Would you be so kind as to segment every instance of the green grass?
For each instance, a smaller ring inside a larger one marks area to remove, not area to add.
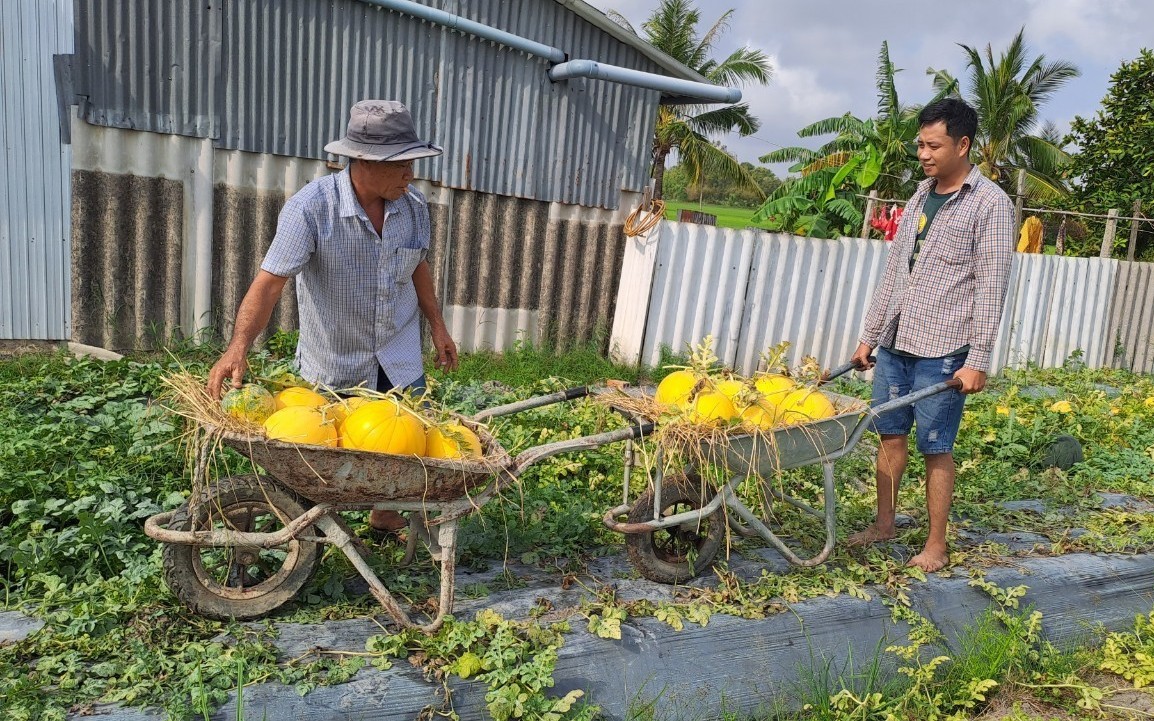
[[[666,218],[670,220],[676,220],[680,209],[697,211],[712,214],[717,217],[716,226],[743,229],[753,226],[767,230],[778,230],[767,223],[754,223],[752,219],[755,209],[729,207],[720,205],[702,204],[690,201],[666,201]]]
[[[509,353],[482,351],[460,354],[458,370],[449,373],[434,370],[429,376],[440,382],[496,381],[515,388],[533,386],[546,378],[561,377],[576,384],[589,384],[612,378],[634,383],[651,378],[652,373],[641,367],[616,363],[604,356],[600,348],[600,342],[594,340],[575,346],[560,354],[549,348],[520,341]]]
[[[141,532],[144,517],[183,504],[188,494],[187,460],[174,438],[181,428],[156,402],[162,374],[181,368],[204,374],[220,350],[209,346],[179,346],[110,363],[52,353],[0,361],[0,609],[26,611],[48,622],[45,629],[26,641],[0,648],[0,717],[36,721],[62,718],[69,709],[101,701],[162,706],[176,719],[196,719],[217,708],[237,685],[238,674],[307,688],[347,680],[364,659],[311,657],[290,665],[279,661],[268,631],[207,621],[179,606],[161,579],[159,546]],[[1008,370],[991,380],[991,390],[969,400],[957,451],[959,466],[955,510],[990,530],[1019,530],[1046,534],[1054,552],[1154,551],[1151,514],[1097,509],[1091,490],[1114,491],[1154,500],[1154,411],[1145,401],[1154,395],[1154,379],[1113,369],[1091,371],[1071,362],[1067,368]],[[526,470],[518,487],[462,522],[460,565],[481,568],[512,558],[563,574],[580,572],[589,559],[619,549],[622,539],[600,523],[605,509],[621,502],[621,447],[606,447],[545,460]],[[507,353],[463,354],[458,372],[432,375],[443,383],[432,396],[459,413],[608,378],[651,383],[662,371],[612,363],[601,355],[602,342],[595,340],[558,353],[525,343]],[[824,566],[743,583],[727,574],[715,589],[680,607],[691,623],[690,610],[754,618],[781,610],[779,601],[875,589],[901,600],[912,580],[882,551],[853,554],[840,548]],[[509,452],[617,427],[623,420],[596,403],[576,401],[498,419],[492,430]],[[943,689],[956,699],[973,677],[994,677],[1025,649],[989,622],[961,639],[953,660],[918,688]],[[373,598],[344,590],[352,571],[339,554],[328,554],[314,582],[279,619],[304,623],[379,614]],[[905,693],[866,659],[855,668],[816,668],[805,699],[836,717],[829,695],[842,677],[853,692]],[[436,569],[428,559],[405,570],[395,567],[404,549],[388,543],[378,550],[391,589],[409,599],[427,598],[436,585]],[[1039,470],[1033,461],[1057,432],[1076,432],[1086,451],[1087,460],[1068,473]],[[925,541],[923,465],[915,453],[899,501],[900,511],[922,521],[899,539],[910,547]],[[838,501],[839,536],[863,526],[873,517],[874,495],[846,488]],[[781,513],[776,519],[792,541],[807,549],[821,548],[824,527],[802,514]],[[1030,683],[1047,688],[1065,708],[1081,690],[1058,684],[1074,667],[1051,662]],[[1113,658],[1126,672],[1154,673],[1138,655],[1150,656],[1147,630],[1119,647]],[[820,467],[792,470],[779,479],[812,505],[820,499]],[[997,501],[1043,497],[1063,514],[1031,515],[1004,510]],[[864,450],[839,462],[839,477],[872,478],[874,458]],[[252,360],[263,365],[292,355],[295,337],[275,335]],[[957,573],[988,563],[993,550],[960,547]],[[1055,398],[1037,398],[1022,391],[1041,385],[1059,389]],[[839,381],[842,392],[866,394],[865,383]],[[1064,530],[1085,526],[1091,533],[1071,541]],[[635,615],[657,615],[638,603],[624,609]],[[1051,409],[1057,397],[1071,403],[1069,414]],[[658,366],[686,361],[666,354]],[[1114,396],[1100,390],[1103,382],[1119,390]],[[219,641],[229,633],[238,643]]]

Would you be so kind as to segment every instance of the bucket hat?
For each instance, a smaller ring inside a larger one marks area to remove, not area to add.
[[[346,135],[338,140],[329,143],[323,148],[326,152],[336,155],[372,161],[401,161],[441,155],[443,148],[418,138],[410,112],[406,106],[398,101],[369,99],[357,102],[351,109]]]

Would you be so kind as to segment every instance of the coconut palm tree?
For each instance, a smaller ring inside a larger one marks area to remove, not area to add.
[[[708,177],[723,177],[760,192],[756,181],[738,160],[710,140],[733,131],[747,136],[756,132],[761,124],[751,113],[747,102],[714,109],[701,105],[660,105],[654,132],[652,150],[652,176],[655,180],[655,198],[662,198],[664,172],[667,158],[675,150],[694,183]],[[767,84],[772,74],[772,68],[768,58],[762,51],[747,47],[740,48],[719,62],[711,56],[715,42],[726,30],[734,11],[727,11],[700,37],[697,28],[702,14],[687,0],[662,0],[642,26],[646,38],[652,45],[713,83],[721,85],[743,85],[748,82]],[[611,18],[631,31],[638,34],[620,13],[609,12]]]
[[[798,147],[781,148],[760,158],[762,163],[795,162],[789,171],[801,174],[787,181],[771,194],[755,216],[755,220],[777,219],[786,230],[817,236],[854,232],[862,223],[860,193],[875,188],[882,198],[901,198],[910,195],[918,165],[916,154],[917,118],[922,106],[902,104],[897,93],[894,76],[900,71],[891,61],[887,42],[882,41],[875,78],[878,99],[876,116],[865,120],[848,113],[818,121],[797,131],[800,138],[836,134],[834,138],[817,149]],[[957,85],[945,83],[932,100],[942,98],[954,91]]]
[[[982,52],[970,46],[960,45],[968,57],[968,86],[964,98],[978,111],[979,123],[973,153],[974,161],[986,176],[1000,183],[1008,192],[1014,192],[1018,170],[1024,174],[1027,194],[1040,199],[1054,198],[1068,192],[1061,170],[1069,161],[1069,156],[1052,134],[1048,138],[1040,125],[1039,110],[1066,82],[1081,74],[1075,65],[1062,60],[1048,61],[1043,54],[1030,61],[1022,27],[999,57],[995,58],[990,44]],[[954,80],[948,72],[931,69],[926,71],[934,76],[935,86],[940,88]]]

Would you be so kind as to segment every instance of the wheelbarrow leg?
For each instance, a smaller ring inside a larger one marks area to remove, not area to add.
[[[726,501],[730,508],[760,536],[767,541],[792,564],[804,567],[812,567],[823,563],[832,553],[836,540],[836,491],[834,483],[834,468],[833,461],[822,461],[824,481],[824,517],[826,533],[826,540],[822,551],[811,558],[803,559],[797,555],[775,534],[743,503],[732,493],[727,494]],[[800,507],[800,502],[791,503]],[[810,511],[816,515],[817,511]]]
[[[422,630],[428,633],[437,630],[442,624],[446,615],[452,613],[454,602],[455,570],[455,563],[457,539],[457,519],[451,519],[438,526],[436,530],[437,536],[437,549],[430,548],[430,552],[435,560],[439,560],[441,575],[440,593],[437,614]]]
[[[359,551],[352,532],[342,519],[334,515],[327,515],[318,519],[316,524],[330,541],[341,550],[368,584],[371,593],[398,625],[407,628],[418,627],[400,606],[365,560]]]

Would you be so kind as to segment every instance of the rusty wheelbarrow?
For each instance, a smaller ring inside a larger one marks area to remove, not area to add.
[[[479,435],[484,452],[483,460],[444,460],[285,443],[203,427],[194,469],[194,488],[202,490],[177,510],[151,516],[145,523],[146,534],[163,543],[164,579],[180,601],[198,614],[219,619],[252,619],[266,615],[292,599],[309,582],[320,563],[322,543],[339,548],[368,583],[369,590],[398,625],[434,632],[453,609],[457,521],[478,509],[512,483],[532,464],[559,454],[596,448],[607,444],[640,438],[653,430],[650,424],[636,423],[626,428],[535,446],[512,458],[479,423],[485,420],[588,396],[592,390],[581,387],[484,410],[463,422]],[[368,549],[353,533],[340,513],[370,509],[410,511],[410,534],[405,560],[410,560],[420,539],[442,571],[439,600],[427,623],[418,623],[404,610],[366,560]],[[217,440],[251,459],[264,473],[207,480],[207,468]]]

